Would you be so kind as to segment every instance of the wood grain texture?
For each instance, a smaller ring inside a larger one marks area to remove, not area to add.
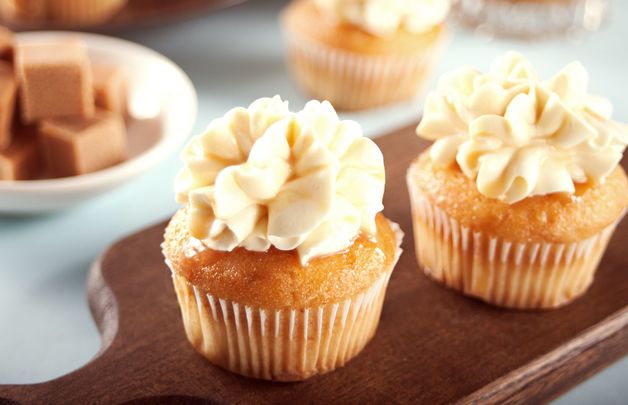
[[[75,25],[51,21],[39,22],[0,21],[3,24],[16,31],[51,29],[62,30],[84,30],[102,32],[110,32],[116,30],[158,25],[196,16],[218,9],[242,3],[247,0],[130,0],[126,7],[104,23],[95,25]]]
[[[32,385],[0,386],[0,398],[27,403],[117,403],[131,401],[135,403],[196,403],[203,399],[211,403],[430,403],[515,403],[544,401],[560,393],[628,353],[628,257],[624,252],[628,239],[628,222],[621,223],[599,268],[594,284],[584,296],[566,307],[547,312],[525,312],[500,309],[460,295],[431,281],[418,270],[414,255],[408,196],[405,184],[405,171],[409,163],[425,145],[413,135],[413,128],[407,128],[376,140],[384,152],[387,168],[386,215],[400,224],[406,233],[403,254],[391,280],[378,332],[373,340],[359,356],[339,370],[299,383],[272,383],[240,377],[213,366],[195,352],[185,338],[181,318],[167,267],[163,263],[160,247],[165,222],[122,240],[110,248],[92,268],[88,282],[90,304],[103,338],[103,347],[93,360],[83,368],[53,381]]]

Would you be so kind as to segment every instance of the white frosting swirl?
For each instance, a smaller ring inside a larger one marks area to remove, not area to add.
[[[372,234],[376,232],[375,215],[381,211],[385,180],[383,157],[380,150],[370,139],[363,137],[361,127],[355,121],[341,121],[329,102],[310,101],[301,112],[294,114],[289,112],[286,104],[277,96],[256,101],[247,109],[237,108],[211,123],[207,131],[190,142],[183,155],[185,166],[176,179],[177,201],[188,206],[189,233],[212,249],[230,251],[239,246],[254,251],[266,251],[271,245],[281,250],[297,250],[303,265],[314,257],[340,252],[349,247],[361,231]]]
[[[607,99],[587,94],[588,73],[579,62],[571,63],[549,80],[540,81],[530,63],[521,54],[510,52],[495,61],[490,74],[484,74],[471,68],[463,68],[442,76],[436,91],[428,95],[422,120],[417,129],[417,135],[435,141],[430,151],[431,157],[438,165],[447,166],[457,162],[466,176],[476,180],[478,189],[483,195],[510,203],[514,203],[530,196],[561,192],[574,193],[576,183],[602,181],[618,164],[628,141],[628,126],[611,120],[612,106]]]
[[[314,0],[318,7],[336,17],[340,20],[344,20],[359,27],[376,36],[388,36],[402,29],[414,34],[419,34],[429,31],[443,22],[447,17],[450,7],[450,0]]]

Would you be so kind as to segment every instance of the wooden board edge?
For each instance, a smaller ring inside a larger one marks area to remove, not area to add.
[[[105,354],[113,342],[118,332],[119,310],[114,294],[104,277],[102,271],[102,264],[108,253],[118,245],[133,235],[126,237],[106,248],[100,256],[93,262],[88,271],[86,285],[87,302],[93,319],[98,329],[100,337],[100,347],[97,353],[83,365],[67,373],[46,381],[36,383],[16,384],[0,384],[0,405],[9,404],[19,404],[26,400],[33,392],[55,384],[59,381],[75,373],[88,368]]]
[[[112,290],[105,280],[102,271],[102,264],[105,257],[115,245],[113,245],[105,250],[93,263],[88,273],[86,284],[86,291],[87,299],[91,313],[99,331],[101,342],[101,346],[99,350],[91,361],[97,358],[105,352],[110,347],[118,332],[119,326],[119,310],[115,296]]]
[[[556,397],[592,375],[628,354],[628,347],[625,343],[628,339],[628,306],[610,316],[598,324],[580,334],[568,343],[540,357],[534,361],[498,379],[459,401],[460,404],[484,404],[488,403],[513,404],[533,400],[544,401]]]

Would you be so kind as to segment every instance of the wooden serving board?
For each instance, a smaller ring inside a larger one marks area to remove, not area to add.
[[[87,30],[103,32],[108,32],[121,29],[134,28],[156,25],[180,20],[214,10],[242,3],[247,0],[130,0],[126,6],[120,12],[101,24],[84,25],[74,25],[52,21],[30,22],[26,21],[22,22],[6,21],[0,19],[0,23],[5,25],[17,31],[50,29],[63,30]]]
[[[515,403],[525,401],[534,403],[552,398],[628,353],[628,256],[625,252],[628,239],[628,220],[620,225],[601,264],[594,284],[582,298],[561,309],[543,312],[527,312],[499,309],[460,295],[431,281],[418,270],[414,255],[409,203],[405,183],[405,171],[411,161],[425,145],[414,136],[412,126],[376,140],[385,154],[388,180],[385,201],[385,214],[401,225],[406,234],[403,254],[391,280],[377,334],[363,352],[343,368],[299,383],[274,383],[245,378],[215,367],[195,352],[186,340],[169,272],[163,261],[160,249],[165,222],[121,240],[110,248],[92,268],[87,284],[89,301],[102,336],[102,348],[92,361],[79,370],[52,381],[31,385],[0,386],[0,399],[29,403],[119,403],[123,402],[212,403],[452,403]]]

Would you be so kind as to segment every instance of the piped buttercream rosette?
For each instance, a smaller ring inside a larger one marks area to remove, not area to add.
[[[401,29],[414,34],[420,34],[429,31],[445,21],[450,9],[450,0],[315,0],[318,7],[340,20],[349,22],[376,36],[389,36]]]
[[[207,131],[190,142],[184,153],[185,166],[176,180],[177,201],[188,206],[190,234],[212,249],[230,251],[239,246],[254,251],[264,251],[273,246],[281,250],[297,250],[303,264],[316,257],[339,252],[349,247],[360,232],[376,233],[375,216],[381,210],[385,179],[383,156],[377,146],[363,134],[357,122],[340,120],[329,102],[310,101],[299,113],[290,113],[286,104],[278,97],[256,100],[248,109],[237,108],[211,123]]]
[[[431,158],[440,165],[447,166],[456,162],[467,177],[475,179],[479,191],[488,197],[514,203],[530,196],[561,192],[574,193],[576,183],[602,181],[617,165],[628,142],[628,131],[625,125],[612,120],[612,106],[607,99],[587,94],[588,73],[578,61],[568,65],[549,80],[541,81],[528,61],[519,53],[511,52],[496,61],[488,75],[471,68],[464,68],[445,75],[441,80],[437,90],[428,96],[423,118],[416,132],[422,137],[435,141],[430,152]]]

